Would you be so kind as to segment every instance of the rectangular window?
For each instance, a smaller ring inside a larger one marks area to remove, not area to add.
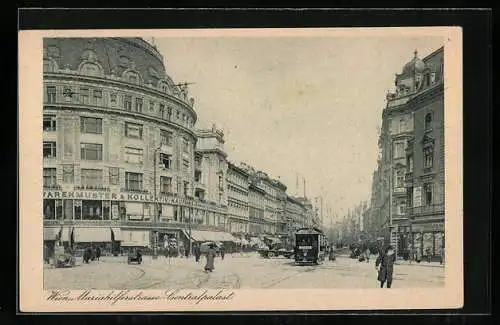
[[[125,174],[126,190],[142,190],[143,182],[143,176],[141,173],[137,173],[127,172]]]
[[[136,98],[135,105],[135,111],[138,112],[142,112],[143,103],[143,99],[141,98]]]
[[[403,215],[405,214],[406,206],[406,201],[401,201],[398,207],[398,211],[399,215]]]
[[[73,183],[74,181],[74,165],[63,165],[63,182],[66,183]]]
[[[101,106],[102,104],[102,102],[103,94],[101,89],[94,89],[93,92],[93,100],[95,105]]]
[[[409,173],[413,172],[413,157],[414,156],[410,155],[408,156],[407,157],[407,172]]]
[[[119,185],[119,168],[115,167],[110,167],[109,170],[109,184],[112,185]]]
[[[395,159],[404,157],[405,153],[404,149],[404,142],[395,142],[393,147],[394,147],[393,159],[394,157]]]
[[[128,111],[131,111],[132,109],[132,97],[129,95],[124,95],[124,109]]]
[[[89,104],[89,88],[80,88],[80,100],[82,104]]]
[[[87,133],[102,134],[102,119],[100,118],[86,117],[82,117],[80,118],[81,124],[81,132],[83,133]]]
[[[46,90],[47,92],[47,102],[50,103],[55,103],[56,101],[56,87],[54,86],[47,86]]]
[[[188,196],[189,192],[189,182],[184,182],[184,196]]]
[[[117,94],[115,93],[111,93],[110,96],[110,102],[112,106],[116,106],[117,102]]]
[[[396,173],[395,188],[403,188],[404,186],[404,174],[403,170],[397,170]]]
[[[407,196],[406,200],[407,204],[407,207],[411,207],[412,206],[413,192],[413,187],[409,187],[407,190]]]
[[[46,131],[56,131],[56,116],[52,115],[44,115],[43,118],[43,130]]]
[[[125,126],[125,136],[130,138],[141,139],[142,139],[142,132],[143,128],[142,125],[131,123],[126,123]]]
[[[183,172],[186,173],[189,171],[189,165],[190,165],[188,160],[184,159],[183,162]]]
[[[97,188],[102,187],[103,183],[103,175],[102,170],[98,169],[81,169],[81,186],[85,188]]]
[[[173,139],[173,135],[172,132],[161,130],[160,132],[161,140],[161,144],[163,145],[172,146]]]
[[[172,193],[172,178],[170,177],[166,177],[162,176],[160,179],[160,184],[161,188],[160,189],[161,193]]]
[[[98,161],[102,160],[102,144],[86,143],[81,143],[81,159],[84,160],[98,160]]]
[[[44,168],[43,171],[43,186],[46,187],[50,187],[55,186],[57,185],[57,181],[56,168]]]
[[[55,158],[56,156],[56,142],[48,142],[44,141],[43,144],[43,157],[46,158]]]
[[[165,117],[165,105],[160,103],[159,106],[160,104],[159,109],[159,114],[162,119],[166,118]]]
[[[170,120],[171,120],[172,113],[172,109],[173,108],[169,107],[167,109],[167,119]]]
[[[149,101],[149,108],[151,112],[153,112],[155,107],[155,102],[153,101]]]
[[[172,168],[172,156],[167,154],[161,153],[160,154],[160,166],[161,168],[170,169]]]
[[[187,139],[183,138],[183,152],[188,153],[189,153],[189,141]]]
[[[433,184],[431,183],[427,183],[425,184],[424,185],[424,189],[425,201],[426,205],[432,205],[433,199]]]
[[[423,149],[424,163],[424,168],[432,168],[433,164],[433,148],[431,147],[426,147]]]
[[[125,149],[125,160],[127,163],[138,164],[142,164],[143,162],[143,149],[127,147]]]
[[[176,119],[179,120],[180,118],[180,114],[179,110],[176,110]]]

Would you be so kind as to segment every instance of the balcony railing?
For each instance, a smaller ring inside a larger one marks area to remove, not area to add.
[[[97,186],[87,185],[83,185],[85,186],[75,186],[74,189],[77,190],[87,190],[104,191],[108,192],[110,191],[109,187]]]
[[[143,194],[149,194],[149,191],[148,190],[140,189],[123,188],[122,189],[121,187],[121,191],[124,192],[140,193]]]
[[[429,205],[417,207],[414,207],[408,208],[408,212],[410,216],[419,217],[417,216],[429,215],[444,214],[445,210],[444,208],[444,204],[436,204],[432,205]]]

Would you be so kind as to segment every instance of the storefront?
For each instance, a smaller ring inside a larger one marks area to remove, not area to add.
[[[445,247],[445,241],[444,222],[434,222],[428,223],[413,224],[399,225],[397,231],[397,245],[398,255],[409,259],[412,248],[415,255],[413,258],[424,260],[430,259],[432,261],[441,261],[442,257],[444,261]]]

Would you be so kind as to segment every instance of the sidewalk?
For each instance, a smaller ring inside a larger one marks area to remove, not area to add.
[[[395,265],[407,265],[411,266],[430,267],[439,267],[444,268],[445,264],[441,264],[438,262],[430,262],[422,261],[419,263],[412,261],[410,264],[410,261],[409,261],[400,260],[395,262]]]

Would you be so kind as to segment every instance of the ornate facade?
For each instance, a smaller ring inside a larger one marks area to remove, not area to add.
[[[224,147],[224,133],[216,128],[201,130],[195,128],[197,116],[185,85],[177,84],[167,75],[162,56],[154,46],[139,38],[45,38],[44,42],[43,107],[43,199],[44,239],[48,245],[58,238],[64,242],[74,242],[77,247],[95,243],[125,247],[160,247],[174,238],[179,242],[190,242],[200,231],[266,234],[274,234],[287,231],[286,211],[288,202],[285,185],[261,172],[228,163]],[[297,200],[292,219],[305,225],[305,211]]]
[[[444,108],[443,47],[423,59],[419,59],[416,50],[412,60],[404,66],[401,74],[397,74],[395,79],[396,91],[387,94],[387,105],[383,112],[383,122],[379,141],[380,153],[377,171],[374,174],[374,183],[372,197],[372,223],[376,220],[382,228],[386,224],[391,230],[391,241],[398,249],[398,255],[405,256],[413,249],[421,256],[439,259],[444,255]]]

